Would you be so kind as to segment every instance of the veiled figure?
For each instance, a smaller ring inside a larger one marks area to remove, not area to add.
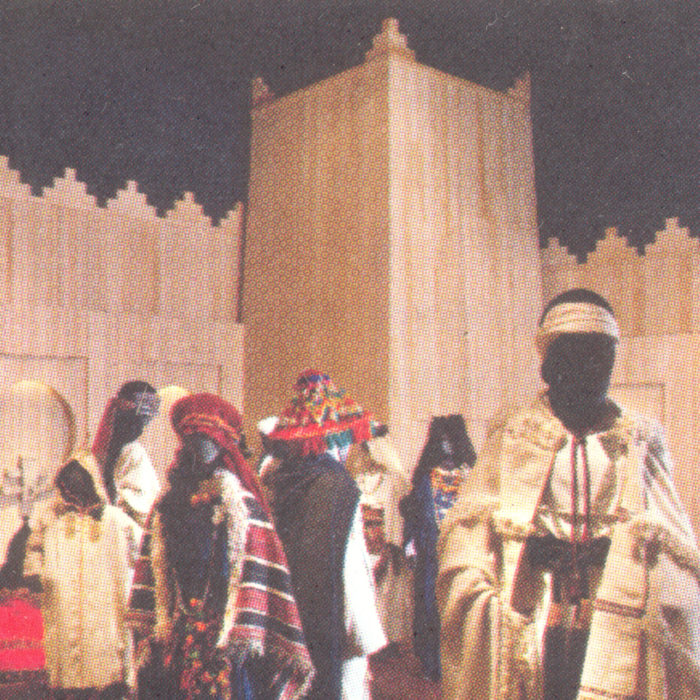
[[[192,394],[177,401],[171,409],[171,421],[181,443],[169,473],[169,487],[152,510],[142,544],[131,593],[129,621],[146,640],[139,645],[145,662],[139,671],[138,690],[141,699],[194,700],[201,697],[213,700],[294,699],[303,697],[314,673],[303,634],[286,559],[257,478],[241,452],[241,418],[235,407],[214,394]]]

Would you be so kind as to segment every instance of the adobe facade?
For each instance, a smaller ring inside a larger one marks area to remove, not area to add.
[[[19,464],[23,465],[27,487],[34,487],[38,477],[55,469],[73,448],[89,445],[107,401],[125,380],[141,378],[162,389],[165,408],[179,392],[205,390],[222,394],[241,406],[243,399],[243,329],[237,322],[239,255],[243,215],[240,205],[215,228],[187,193],[165,217],[159,217],[132,182],[101,208],[70,169],[37,197],[3,158],[0,164],[0,440],[0,504],[7,505]],[[144,439],[162,475],[172,456],[175,441],[164,414],[147,429]],[[18,510],[16,503],[0,510],[0,549],[17,526]]]
[[[388,424],[405,461],[415,464],[432,414],[463,413],[478,443],[482,438],[488,418],[502,403],[517,402],[531,391],[537,380],[533,348],[520,341],[533,327],[540,309],[541,289],[527,78],[508,93],[499,93],[418,64],[393,20],[387,20],[362,65],[277,100],[258,83],[252,115],[251,171],[245,248],[242,317],[245,328],[245,405],[249,419],[275,413],[287,402],[296,373],[308,365],[324,369],[362,404]]]
[[[215,227],[188,193],[164,216],[158,216],[132,182],[101,207],[69,170],[36,197],[2,158],[0,168],[0,473],[15,470],[20,456],[35,471],[59,462],[72,447],[89,443],[106,402],[124,380],[141,377],[160,387],[165,409],[143,436],[161,475],[172,457],[175,441],[167,423],[167,407],[186,391],[213,390],[244,409],[250,436],[258,419],[282,409],[298,371],[309,365],[324,369],[362,404],[388,424],[407,466],[413,468],[431,415],[462,412],[477,448],[482,444],[487,420],[500,406],[519,402],[540,386],[532,337],[542,301],[571,286],[588,286],[609,298],[618,315],[623,333],[612,391],[629,405],[663,421],[676,464],[676,482],[699,532],[700,499],[694,486],[700,454],[696,438],[700,400],[700,243],[673,219],[644,251],[637,251],[612,229],[583,264],[552,240],[541,250],[538,242],[527,78],[505,93],[492,91],[417,63],[395,23],[387,21],[363,64],[290,95],[275,99],[260,80],[255,82],[248,212],[240,204]],[[16,521],[15,506],[2,515]]]

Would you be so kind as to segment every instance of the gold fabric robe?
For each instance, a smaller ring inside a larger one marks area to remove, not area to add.
[[[478,463],[462,487],[458,500],[444,520],[438,547],[440,565],[436,589],[441,618],[441,644],[444,700],[538,700],[542,698],[541,633],[547,610],[547,579],[543,572],[532,570],[523,554],[526,538],[535,531],[533,523],[557,453],[567,441],[567,431],[551,411],[545,395],[540,395],[531,406],[503,415],[493,422]],[[659,425],[621,411],[609,429],[597,436],[607,452],[615,474],[613,516],[607,527],[612,544],[593,599],[594,609],[579,692],[579,700],[644,698],[650,700],[699,698],[700,694],[700,558],[691,526],[673,486],[671,461]]]

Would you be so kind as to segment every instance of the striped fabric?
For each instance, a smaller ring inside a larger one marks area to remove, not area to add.
[[[137,629],[144,635],[149,634],[155,622],[155,582],[151,564],[153,530],[152,528],[155,509],[152,509],[143,531],[139,555],[134,568],[133,582],[131,588],[127,621],[129,625]]]
[[[43,647],[43,627],[39,596],[24,588],[15,590],[0,589],[0,693],[3,685],[8,683],[46,680],[45,663],[45,655]]]
[[[257,664],[262,660],[267,671],[264,678],[257,679],[265,685],[260,689],[266,698],[281,700],[292,700],[303,697],[307,691],[313,676],[313,667],[307,648],[291,583],[289,570],[282,545],[262,505],[252,494],[245,494],[244,501],[248,516],[243,554],[240,563],[231,561],[231,570],[240,570],[236,590],[230,595],[236,597],[233,607],[227,606],[226,618],[221,623],[222,630],[231,627],[227,634],[228,654],[237,666],[252,660]],[[136,565],[128,618],[129,622],[144,634],[149,633],[155,622],[155,582],[151,564],[151,553],[155,534],[148,523],[143,537],[140,556]]]
[[[243,563],[238,588],[234,621],[229,637],[229,645],[235,650],[235,654],[247,656],[252,648],[271,652],[276,664],[276,672],[270,680],[271,688],[267,696],[284,700],[302,697],[310,684],[313,674],[313,668],[306,644],[292,587],[290,574],[282,544],[260,503],[253,496],[245,497],[249,519]]]

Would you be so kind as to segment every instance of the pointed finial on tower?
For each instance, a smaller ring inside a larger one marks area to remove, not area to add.
[[[397,19],[393,18],[385,18],[382,23],[382,31],[373,38],[373,46],[365,55],[365,61],[369,61],[384,55],[399,55],[415,61],[415,52],[408,47],[406,36],[399,31],[399,24]]]
[[[511,97],[526,104],[529,104],[531,99],[531,79],[529,71],[526,71],[523,75],[516,79],[512,87],[507,90],[507,94]]]
[[[265,81],[261,76],[255,76],[251,82],[252,102],[252,107],[254,108],[267,103],[273,100],[275,96]]]

